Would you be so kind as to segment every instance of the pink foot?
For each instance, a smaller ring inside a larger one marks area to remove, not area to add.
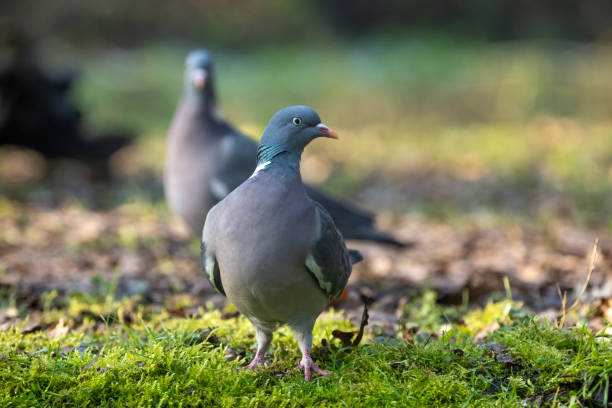
[[[251,370],[256,368],[260,365],[263,365],[265,362],[265,352],[258,350],[254,358],[251,363],[243,367],[240,368],[243,369],[249,369]]]
[[[316,365],[310,356],[309,350],[306,350],[303,354],[302,359],[299,365],[294,368],[296,370],[304,370],[305,376],[305,381],[310,381],[311,377],[311,372],[313,371],[323,376],[328,376],[332,373],[323,370]]]

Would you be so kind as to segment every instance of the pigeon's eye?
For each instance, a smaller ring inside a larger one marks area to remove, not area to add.
[[[301,118],[297,117],[295,117],[292,119],[292,123],[297,126],[301,125],[302,123],[302,122]]]

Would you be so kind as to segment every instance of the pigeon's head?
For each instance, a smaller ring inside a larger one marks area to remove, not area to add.
[[[307,144],[314,139],[319,137],[338,138],[336,132],[322,124],[319,116],[316,111],[307,106],[292,106],[278,111],[270,120],[265,130],[260,142],[260,146],[279,146],[285,151],[297,153],[301,153]]]
[[[186,70],[185,74],[186,86],[199,92],[203,92],[207,89],[212,87],[211,83],[212,81],[212,68],[213,62],[211,54],[206,50],[202,49],[198,49],[190,52],[186,59],[185,66],[186,64]]]

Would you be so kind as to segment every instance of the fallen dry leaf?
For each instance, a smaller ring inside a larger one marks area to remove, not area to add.
[[[68,333],[69,329],[69,327],[65,325],[63,318],[60,318],[59,322],[47,333],[47,337],[51,339],[54,339],[62,337]]]
[[[500,324],[498,322],[494,322],[489,324],[477,332],[475,336],[474,337],[474,341],[475,343],[479,343],[483,341],[487,336],[500,328]]]
[[[30,323],[28,324],[22,328],[21,333],[23,335],[33,333],[42,330],[42,326],[38,323]]]

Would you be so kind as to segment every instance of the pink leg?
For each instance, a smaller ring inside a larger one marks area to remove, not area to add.
[[[255,356],[251,363],[242,368],[250,369],[254,369],[260,365],[265,364],[265,359],[264,357],[267,350],[272,339],[272,332],[258,327],[254,325],[255,326],[257,342],[258,348]]]
[[[294,368],[298,370],[304,369],[305,375],[305,380],[310,382],[311,376],[311,370],[321,375],[328,376],[332,373],[323,370],[317,366],[311,358],[309,349],[305,349],[302,355],[302,359],[299,365]]]
[[[312,371],[324,376],[328,376],[332,373],[323,370],[315,365],[310,355],[310,350],[312,346],[312,330],[316,319],[308,321],[297,322],[291,326],[295,338],[302,353],[302,358],[299,365],[294,368],[298,370],[304,369],[306,381],[310,381]]]

